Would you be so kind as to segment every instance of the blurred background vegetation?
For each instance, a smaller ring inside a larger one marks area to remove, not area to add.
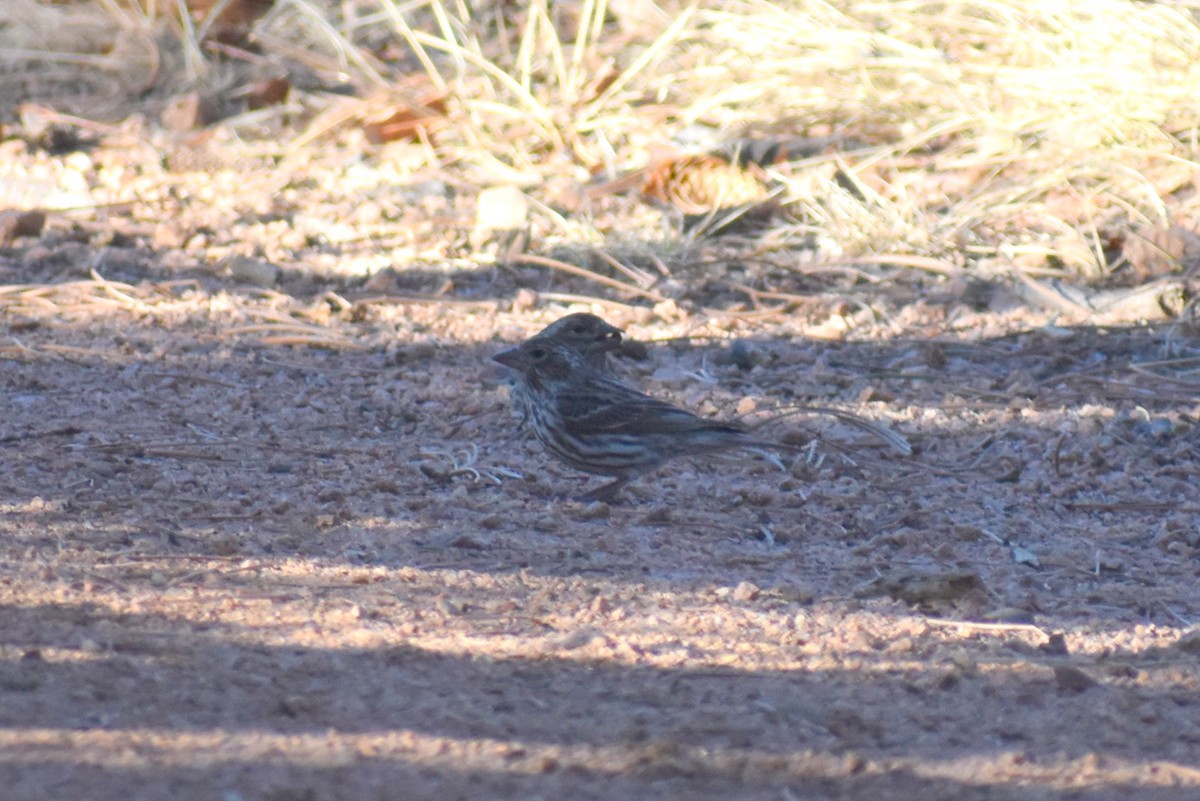
[[[127,159],[124,179],[99,178],[95,154],[64,204],[130,205],[153,229],[146,240],[159,249],[182,248],[209,262],[236,254],[364,281],[387,273],[387,290],[436,291],[436,282],[406,282],[395,274],[416,266],[431,272],[500,264],[512,268],[502,292],[563,290],[640,303],[695,297],[713,305],[748,305],[810,293],[826,283],[899,285],[992,280],[1044,288],[1049,279],[1107,288],[1192,280],[1200,255],[1197,210],[1197,136],[1200,129],[1200,4],[1189,2],[1022,0],[677,3],[642,0],[513,3],[376,0],[8,0],[0,11],[0,124],[22,152],[60,161],[76,151],[111,150]],[[151,220],[167,200],[146,187],[196,172],[210,176],[212,189],[170,197],[170,231]],[[0,172],[0,206],[30,206],[29,181]],[[270,207],[238,189],[258,173],[274,180]],[[1185,288],[1165,315],[1178,314],[1189,297]]]

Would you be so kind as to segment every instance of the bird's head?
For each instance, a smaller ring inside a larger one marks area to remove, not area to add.
[[[528,378],[553,381],[565,380],[577,369],[588,370],[587,365],[575,350],[563,344],[545,341],[536,336],[517,347],[506,350],[492,357],[494,361],[520,373]]]
[[[573,313],[557,320],[538,333],[533,339],[551,340],[567,344],[582,350],[598,349],[606,352],[616,349],[622,341],[622,330],[608,323],[598,316],[588,313]]]

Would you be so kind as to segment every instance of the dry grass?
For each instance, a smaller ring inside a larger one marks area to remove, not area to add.
[[[1083,274],[1102,273],[1110,264],[1106,248],[1122,229],[1143,225],[1161,226],[1192,211],[1198,110],[1194,99],[1200,86],[1200,26],[1188,4],[1027,2],[895,3],[728,3],[717,9],[681,8],[655,39],[612,46],[615,36],[596,35],[604,5],[585,4],[578,18],[579,42],[561,43],[543,4],[534,4],[517,38],[494,36],[466,14],[439,7],[429,32],[415,29],[390,0],[382,0],[394,29],[419,52],[435,84],[453,87],[459,103],[462,142],[445,145],[455,161],[497,162],[534,175],[566,151],[577,165],[615,169],[640,166],[668,135],[693,125],[710,126],[721,132],[770,131],[838,134],[861,148],[796,164],[780,173],[797,219],[835,241],[848,255],[904,253],[944,257],[961,252],[968,260],[1030,253]],[[584,89],[610,61],[615,65],[608,87],[589,96]]]
[[[413,73],[447,96],[451,123],[426,150],[425,162],[475,185],[512,183],[536,189],[551,177],[607,175],[642,166],[667,147],[704,129],[711,140],[748,133],[837,137],[841,148],[774,168],[792,218],[769,238],[776,244],[820,238],[828,254],[849,257],[922,256],[945,265],[1100,276],[1119,265],[1120,243],[1139,226],[1162,227],[1195,214],[1196,133],[1200,124],[1200,5],[1188,2],[981,0],[973,2],[726,2],[717,7],[675,6],[629,33],[630,11],[593,0],[567,5],[536,2],[516,11],[501,4],[363,2],[338,4],[307,0],[282,0],[253,30],[268,59],[285,57],[327,76],[348,75],[371,101],[322,97],[309,103],[333,108],[292,137],[297,144],[334,133],[366,103],[380,104],[380,92],[410,104]],[[128,71],[117,59],[156,62],[158,56],[84,42],[71,31],[92,30],[98,10],[118,23],[113,32],[137,29],[144,46],[169,27],[168,40],[184,43],[184,80],[203,80],[213,50],[198,41],[207,21],[180,26],[178,12],[157,23],[147,7],[97,0],[69,7],[39,7],[22,28],[9,19],[0,36],[20,31],[26,46],[5,59],[64,64],[84,55],[114,76]],[[644,241],[662,236],[652,220],[569,219],[547,212],[537,251],[580,242],[615,244],[624,236]],[[32,22],[56,35],[29,38]]]

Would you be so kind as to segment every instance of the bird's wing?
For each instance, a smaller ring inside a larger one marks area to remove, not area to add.
[[[619,384],[608,381],[592,383],[559,394],[559,410],[565,423],[579,434],[599,434],[603,433],[637,435],[660,433],[682,433],[708,429],[739,430],[736,426],[699,417],[688,411]]]

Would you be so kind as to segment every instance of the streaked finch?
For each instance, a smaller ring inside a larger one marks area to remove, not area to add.
[[[608,323],[598,316],[588,313],[573,313],[553,322],[528,341],[551,342],[569,346],[584,357],[584,361],[592,368],[606,374],[610,372],[607,357],[608,353],[617,349],[622,341],[622,330]]]
[[[567,344],[538,336],[493,357],[495,361],[518,372],[520,386],[528,402],[528,420],[535,434],[549,453],[569,466],[588,473],[611,476],[614,480],[582,496],[587,499],[609,499],[628,482],[676,458],[736,448],[794,449],[788,445],[757,439],[734,423],[705,419],[688,411],[642,393],[597,370],[579,350]]]
[[[587,313],[573,313],[555,321],[526,342],[556,343],[573,349],[590,368],[605,375],[611,375],[607,353],[619,348],[622,338],[622,331],[595,315]],[[532,401],[525,384],[518,372],[510,384],[510,397],[515,414],[522,426],[532,418],[530,408]]]

